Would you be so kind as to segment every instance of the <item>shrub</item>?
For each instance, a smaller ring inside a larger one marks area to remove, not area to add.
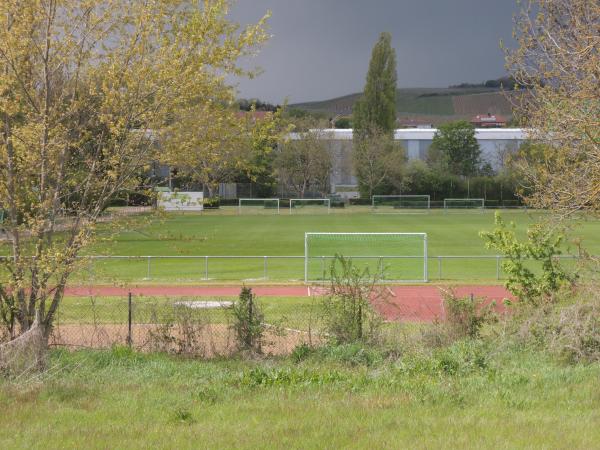
[[[209,317],[198,310],[195,310],[184,305],[172,305],[172,310],[164,310],[164,306],[157,305],[151,309],[152,322],[159,324],[148,332],[147,344],[152,351],[173,353],[182,355],[207,356],[210,352],[210,339],[206,340],[212,333]]]
[[[204,208],[207,209],[219,209],[220,207],[220,198],[218,197],[213,197],[211,198],[204,198],[203,203]]]
[[[587,362],[600,362],[600,296],[593,299],[562,308],[556,313],[550,336],[549,349],[554,353],[572,363]]]
[[[506,259],[502,262],[502,267],[508,277],[506,287],[524,303],[536,305],[546,302],[552,302],[561,288],[574,283],[575,276],[567,274],[562,268],[557,257],[561,254],[560,246],[564,238],[563,234],[555,232],[540,224],[536,225],[528,230],[528,240],[521,243],[516,237],[514,231],[515,226],[512,222],[509,228],[502,219],[500,214],[496,211],[495,218],[496,228],[491,232],[481,232],[480,236],[485,240],[487,248],[496,250],[503,254]],[[539,274],[527,267],[526,262],[533,259],[541,264],[541,270]]]
[[[420,340],[416,343],[417,347],[432,349],[447,347],[460,340],[478,340],[481,336],[481,330],[485,325],[497,322],[497,316],[494,311],[495,302],[489,302],[484,298],[476,297],[472,295],[458,298],[452,289],[441,289],[446,314],[444,320],[438,320],[420,330]]]
[[[372,306],[372,302],[384,300],[387,292],[382,286],[378,286],[379,279],[377,275],[371,275],[368,267],[362,269],[354,265],[351,259],[336,255],[330,267],[331,281],[329,294],[325,296],[323,304],[324,319],[326,330],[337,343],[346,343],[358,341],[375,341],[379,334],[382,321],[381,317]]]
[[[496,316],[493,310],[494,303],[486,303],[486,299],[478,297],[472,295],[464,297],[457,297],[451,289],[446,290],[442,290],[446,315],[446,324],[451,334],[456,338],[479,338],[481,329],[485,324],[495,321]]]
[[[235,334],[238,349],[260,353],[262,352],[263,335],[265,330],[264,315],[250,287],[242,287],[238,300],[232,305],[231,312],[233,316],[233,322],[232,327]]]
[[[597,284],[582,289],[573,299],[573,293],[569,294],[569,303],[565,305],[549,305],[532,309],[519,324],[517,335],[518,340],[523,344],[528,344],[540,349],[546,349],[552,354],[572,363],[587,362],[600,362],[600,295]]]

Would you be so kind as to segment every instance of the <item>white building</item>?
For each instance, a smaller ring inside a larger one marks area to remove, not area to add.
[[[352,169],[352,145],[353,129],[327,129],[318,131],[322,136],[331,141],[331,149],[333,161],[333,170],[331,176],[332,192],[339,192],[343,190],[350,192],[355,191],[350,187],[358,185]],[[505,154],[516,150],[526,138],[526,131],[518,128],[476,128],[475,136],[481,148],[483,161],[489,163],[494,169],[498,169],[502,166]],[[406,152],[408,160],[418,159],[425,160],[437,128],[408,128],[395,130],[395,140],[401,143]],[[297,139],[299,135],[293,132],[290,139]]]

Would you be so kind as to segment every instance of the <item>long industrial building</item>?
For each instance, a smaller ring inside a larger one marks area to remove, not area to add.
[[[357,185],[357,180],[353,172],[352,157],[352,147],[353,129],[324,129],[317,131],[322,139],[327,139],[333,160],[333,169],[330,180],[332,193],[353,192],[352,187]],[[516,151],[526,138],[525,130],[517,128],[476,128],[475,136],[481,148],[483,161],[488,163],[496,170],[502,167],[506,153]],[[408,128],[395,130],[395,140],[401,143],[406,152],[408,160],[420,159],[425,160],[437,129],[433,128]],[[298,139],[299,135],[292,132],[291,139]]]

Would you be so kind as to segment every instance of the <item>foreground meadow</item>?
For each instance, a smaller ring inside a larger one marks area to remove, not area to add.
[[[365,448],[551,448],[596,449],[600,440],[600,365],[567,365],[530,349],[507,347],[499,350],[481,342],[464,341],[429,353],[398,355],[354,345],[314,349],[300,348],[285,359],[202,361],[181,359],[157,354],[137,354],[123,348],[104,351],[52,351],[49,371],[40,378],[0,384],[0,448]]]

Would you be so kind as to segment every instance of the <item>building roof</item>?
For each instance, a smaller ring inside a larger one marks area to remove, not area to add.
[[[471,119],[471,123],[478,125],[482,127],[491,126],[502,126],[506,124],[507,120],[502,116],[494,114],[489,113],[487,114],[483,114],[477,115]]]

